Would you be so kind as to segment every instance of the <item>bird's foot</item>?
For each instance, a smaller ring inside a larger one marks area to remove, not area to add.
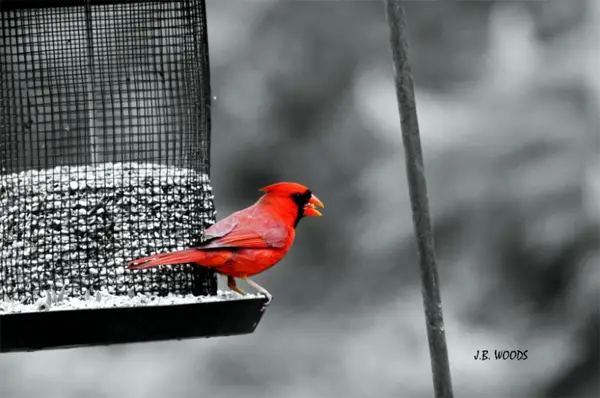
[[[247,294],[247,293],[238,287],[237,286],[231,289],[231,290],[243,296]]]
[[[267,299],[267,302],[264,304],[267,305],[272,301],[272,295],[264,288],[255,282],[247,278],[245,278],[246,282],[256,290]]]
[[[233,291],[243,296],[246,295],[246,292],[245,292],[237,286],[234,278],[232,277],[228,277],[228,287]]]
[[[263,295],[267,300],[267,303],[266,301],[265,306],[269,304],[272,300],[273,297],[272,296],[268,291],[265,290],[261,292],[258,292]]]

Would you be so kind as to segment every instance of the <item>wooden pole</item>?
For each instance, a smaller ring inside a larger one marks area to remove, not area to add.
[[[440,292],[431,224],[417,114],[413,80],[408,60],[408,47],[404,12],[399,0],[385,0],[387,20],[390,28],[390,40],[393,56],[396,92],[400,115],[406,167],[416,240],[419,254],[423,301],[429,345],[435,397],[451,398],[453,395]]]

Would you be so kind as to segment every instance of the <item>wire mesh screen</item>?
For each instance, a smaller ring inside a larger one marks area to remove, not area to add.
[[[214,294],[217,288],[214,275],[198,267],[182,266],[133,272],[126,269],[126,260],[193,245],[215,218],[213,198],[209,180],[210,102],[205,6],[203,1],[119,2],[84,0],[4,1],[0,6],[0,298],[30,302],[49,290],[62,290],[71,297],[103,289],[113,294],[149,293],[154,295],[177,294]]]

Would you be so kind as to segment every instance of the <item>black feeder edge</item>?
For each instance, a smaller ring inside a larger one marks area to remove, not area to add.
[[[0,353],[15,352],[27,352],[51,349],[69,348],[171,340],[180,340],[192,338],[241,335],[253,333],[270,302],[266,297],[257,296],[252,298],[243,298],[199,303],[164,305],[154,305],[90,309],[58,310],[20,313],[0,314]],[[18,9],[56,7],[85,7],[101,5],[132,3],[143,3],[143,1],[123,0],[0,0],[0,12]],[[208,72],[208,46],[206,24],[206,10],[204,0],[182,0],[181,3],[192,3],[201,9],[201,29],[198,33],[202,36],[198,42],[205,57],[200,61],[206,64]],[[204,77],[204,96],[202,100],[206,109],[206,115],[202,122],[206,128],[210,130],[210,86],[208,73]]]
[[[33,351],[49,349],[145,342],[249,334],[254,332],[267,306],[267,298],[242,299],[203,303],[151,306],[55,311],[11,314],[0,316],[0,352]]]

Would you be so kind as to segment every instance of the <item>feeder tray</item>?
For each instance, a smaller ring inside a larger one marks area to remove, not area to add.
[[[54,348],[70,348],[74,347],[169,340],[179,340],[193,338],[248,334],[253,332],[258,324],[267,305],[267,299],[263,297],[254,297],[185,304],[153,305],[142,307],[124,307],[23,313],[0,315],[0,352],[33,351]]]
[[[125,266],[128,260],[200,244],[204,230],[214,223],[216,214],[210,181],[210,86],[205,2],[200,0],[162,1],[62,0],[0,0],[0,352],[245,334],[254,331],[268,303],[265,297],[217,292],[216,274],[208,269],[186,265],[131,271]]]

